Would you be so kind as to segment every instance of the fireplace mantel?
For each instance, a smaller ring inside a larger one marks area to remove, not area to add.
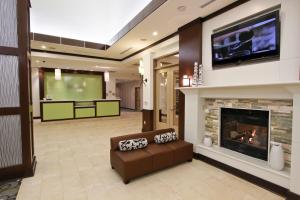
[[[300,123],[296,123],[300,120],[300,81],[293,82],[271,83],[258,84],[240,85],[205,86],[193,87],[183,87],[177,88],[185,94],[185,140],[194,144],[194,152],[201,154],[246,172],[287,188],[296,193],[300,194],[300,175],[297,171],[300,167]],[[235,99],[263,99],[286,100],[293,100],[293,116],[292,135],[291,166],[290,173],[286,172],[278,173],[274,170],[270,169],[267,165],[263,166],[253,163],[252,165],[244,161],[243,156],[234,158],[233,154],[225,156],[228,152],[218,147],[204,148],[202,142],[205,131],[205,118],[204,101],[209,98],[221,98],[226,99],[230,98]]]
[[[294,93],[300,93],[300,81],[293,82],[271,83],[259,84],[237,85],[208,86],[204,86],[206,85],[195,87],[182,87],[176,88],[183,92],[186,95],[198,94],[202,97],[207,98],[213,98],[217,97],[228,98],[256,98],[279,99],[292,99]]]

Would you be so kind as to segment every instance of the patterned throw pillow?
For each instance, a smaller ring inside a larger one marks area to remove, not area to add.
[[[140,138],[136,139],[133,139],[120,141],[119,144],[119,150],[122,151],[129,151],[137,149],[145,148],[148,144],[148,142],[146,138]]]
[[[159,144],[164,143],[165,143],[177,140],[177,137],[175,132],[171,132],[167,133],[158,135],[155,135],[154,139],[155,143]]]

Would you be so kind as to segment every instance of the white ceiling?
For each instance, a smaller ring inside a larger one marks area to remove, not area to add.
[[[205,4],[211,0],[169,0],[145,19],[106,51],[57,44],[40,42],[38,41],[31,41],[31,48],[43,50],[40,46],[46,45],[48,50],[53,51],[102,57],[107,57],[121,59],[167,36],[177,31],[178,28],[199,17],[204,17],[236,1],[237,0],[216,0],[204,8],[201,8],[201,5]],[[32,65],[35,67],[68,67],[76,69],[89,70],[103,70],[100,66],[109,67],[109,71],[115,71],[118,73],[130,73],[130,77],[134,73],[138,75],[138,67],[134,65],[145,54],[150,53],[155,53],[158,57],[173,53],[178,51],[178,45],[179,39],[178,35],[170,39],[136,55],[124,60],[121,62],[98,59],[92,59],[80,57],[63,55],[33,52],[32,55]],[[70,19],[62,19],[63,23],[68,24]],[[37,63],[36,60],[42,60],[46,60],[46,63]],[[131,47],[131,50],[123,54],[121,52]],[[185,9],[181,12],[178,8],[185,5]],[[153,31],[157,31],[158,35],[153,37],[152,33]],[[32,3],[39,1],[51,1],[49,0],[32,0]],[[121,1],[132,2],[136,0],[119,0]],[[147,39],[147,41],[141,41],[141,37]],[[82,27],[78,33],[82,34]],[[118,1],[116,0],[107,0],[107,2],[112,1]],[[54,2],[59,0],[50,0]],[[63,1],[71,1],[69,0],[60,0]],[[114,36],[112,34],[109,39]],[[78,14],[82,17],[84,15]],[[85,37],[83,40],[87,40]]]
[[[206,16],[232,3],[237,0],[217,0],[208,5],[204,9],[200,6],[212,0],[169,0],[161,6],[118,41],[111,46],[107,51],[76,47],[67,45],[47,44],[43,42],[36,41],[32,41],[31,46],[34,49],[38,49],[42,50],[42,44],[54,48],[47,48],[47,50],[70,53],[114,58],[121,59],[169,35],[177,31],[178,28],[197,18]],[[66,25],[75,20],[67,18],[62,18],[60,23]],[[32,0],[33,4],[36,1],[40,2],[51,1],[57,2],[58,1],[72,1],[70,0]],[[82,27],[78,29],[76,33],[83,36],[83,32],[87,32]],[[144,1],[144,0],[119,0],[128,2],[129,1],[132,6],[134,1]],[[44,26],[48,27],[48,22],[41,20]],[[179,12],[178,8],[184,6],[185,10]],[[85,17],[84,13],[78,13],[78,17]],[[95,32],[99,27],[93,27],[91,32]],[[47,8],[48,15],[50,15],[52,8]],[[159,32],[157,36],[151,35],[155,31]],[[108,15],[104,20],[110,21]],[[114,1],[119,1],[117,0],[106,0],[107,2]],[[128,49],[130,49],[125,53],[121,53]],[[140,41],[144,38],[147,41]],[[110,39],[115,35],[110,35]],[[34,5],[31,11],[33,13]],[[79,0],[71,0],[75,2]],[[89,2],[93,0],[85,0]],[[87,38],[82,39],[87,41]],[[129,5],[122,5],[126,7]],[[98,0],[102,2],[104,0]],[[34,32],[33,27],[32,30]]]
[[[72,0],[31,0],[32,7],[31,12],[31,31],[33,32],[81,40],[106,44],[117,33],[147,5],[152,0]]]

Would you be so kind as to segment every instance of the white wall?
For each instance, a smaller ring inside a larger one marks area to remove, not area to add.
[[[119,83],[117,85],[117,94],[118,96],[121,100],[121,107],[125,108],[134,109],[135,109],[135,89],[136,87],[140,87],[141,89],[140,94],[141,92],[141,103],[140,101],[141,108],[142,110],[143,94],[143,90],[141,85],[139,84],[142,82],[138,81],[129,81],[131,82],[127,82]]]
[[[110,74],[110,78],[109,82],[106,82],[106,98],[109,99],[115,99],[116,97],[116,80],[115,76],[111,73]]]
[[[153,75],[154,77],[153,62],[153,54],[148,54],[143,56],[144,74],[144,80],[147,79],[147,81],[144,85],[143,83],[143,101],[142,108],[145,109],[149,110],[153,110],[154,100],[154,80]]]
[[[204,81],[205,85],[234,85],[260,83],[285,82],[290,81],[295,81],[299,80],[300,62],[300,44],[299,40],[300,32],[300,0],[253,0],[203,23],[203,56],[202,56],[204,68]],[[280,16],[281,20],[281,54],[280,61],[264,62],[253,64],[249,64],[217,70],[212,70],[211,39],[211,35],[215,29],[226,25],[261,11],[280,4],[281,4]]]
[[[40,117],[40,102],[39,85],[39,75],[38,68],[32,68],[32,92],[33,108],[33,116],[36,117]]]

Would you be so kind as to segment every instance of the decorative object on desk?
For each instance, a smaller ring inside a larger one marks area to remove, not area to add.
[[[198,69],[198,79],[197,84],[198,86],[203,84],[203,65],[201,64],[199,64]]]
[[[61,80],[61,69],[55,69],[55,80]]]
[[[198,83],[198,74],[199,76],[198,71],[198,62],[195,62],[194,65],[194,72],[192,80],[192,87],[197,87]]]
[[[273,142],[271,142],[272,147],[271,145],[270,158],[270,164],[271,168],[272,168],[279,171],[283,170],[284,166],[284,154],[283,150],[282,145],[281,143]]]
[[[203,143],[205,146],[210,147],[212,146],[212,138],[210,136],[206,135],[205,137],[204,135]]]
[[[106,71],[105,70],[104,75],[105,82],[109,82],[110,78],[109,73],[110,72]]]
[[[188,76],[187,75],[183,75],[183,80],[182,78],[183,84],[181,84],[185,87],[190,87],[190,80]]]

